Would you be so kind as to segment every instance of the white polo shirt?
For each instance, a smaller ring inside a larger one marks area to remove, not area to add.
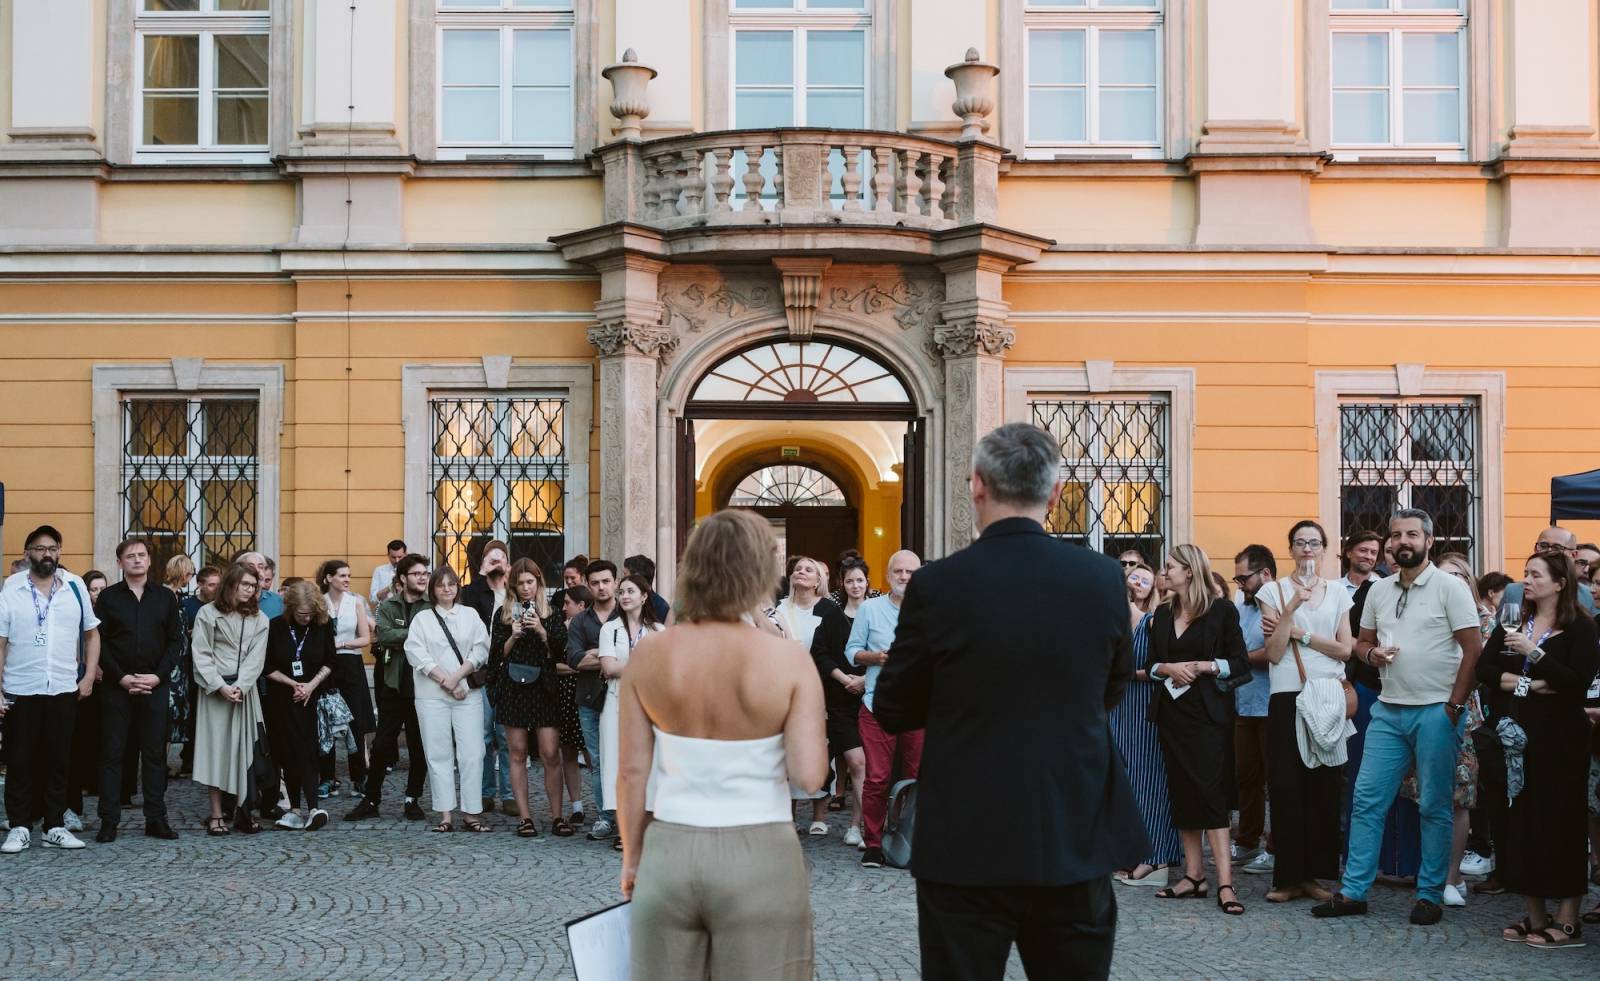
[[[78,576],[58,568],[53,599],[49,591],[39,592],[33,587],[27,569],[8,577],[0,588],[0,634],[7,642],[4,672],[0,685],[9,696],[61,695],[77,689],[80,636],[100,624],[89,601],[89,590]],[[42,628],[45,645],[36,644]],[[41,627],[40,614],[45,616]]]
[[[1400,648],[1394,663],[1381,669],[1382,702],[1399,705],[1424,705],[1448,702],[1463,654],[1453,634],[1457,630],[1480,627],[1478,612],[1465,583],[1430,564],[1406,591],[1401,588],[1397,574],[1372,583],[1362,612],[1361,629],[1375,629],[1379,645]]]

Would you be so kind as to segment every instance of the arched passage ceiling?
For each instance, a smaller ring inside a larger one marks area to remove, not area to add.
[[[850,460],[872,489],[884,481],[899,481],[899,475],[893,468],[903,462],[903,445],[906,423],[897,421],[744,420],[712,419],[697,421],[695,433],[695,472],[697,481],[702,481],[727,461],[754,447],[777,444],[789,439],[825,445]]]

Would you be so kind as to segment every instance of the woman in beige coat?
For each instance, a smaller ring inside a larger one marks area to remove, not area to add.
[[[270,621],[257,606],[258,576],[248,568],[235,565],[226,573],[215,601],[199,610],[191,639],[195,680],[199,690],[193,780],[209,788],[210,812],[206,833],[217,836],[229,834],[223,813],[222,794],[230,794],[236,801],[235,829],[250,835],[260,830],[247,811],[253,797],[249,773],[264,719],[256,683],[264,668]]]

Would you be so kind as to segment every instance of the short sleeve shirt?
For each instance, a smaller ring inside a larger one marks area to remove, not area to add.
[[[1307,605],[1296,610],[1294,616],[1295,637],[1307,632],[1324,637],[1337,637],[1341,623],[1346,622],[1353,604],[1349,592],[1328,581],[1321,603],[1314,607]],[[1325,678],[1343,678],[1345,664],[1307,646],[1299,645],[1299,653],[1308,679]],[[1279,662],[1270,668],[1271,693],[1298,692],[1303,688],[1292,646]],[[1263,585],[1257,600],[1279,612],[1286,607],[1296,587],[1288,577]]]
[[[0,682],[7,694],[19,696],[63,694],[77,690],[80,637],[84,632],[100,625],[88,598],[88,590],[79,577],[58,569],[53,599],[49,590],[41,592],[34,588],[27,569],[8,577],[0,588],[0,636],[6,639],[7,647],[3,678]],[[36,643],[43,636],[44,645]]]
[[[1480,622],[1475,604],[1465,583],[1430,564],[1408,589],[1402,589],[1397,574],[1372,584],[1362,613],[1361,628],[1376,630],[1378,645],[1400,648],[1394,663],[1381,669],[1382,702],[1400,705],[1423,705],[1447,702],[1463,655],[1453,633],[1465,628],[1479,629]]]

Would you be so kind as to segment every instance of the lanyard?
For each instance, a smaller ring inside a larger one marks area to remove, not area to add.
[[[1546,630],[1542,636],[1533,644],[1537,648],[1542,648],[1542,644],[1551,636],[1554,630]],[[1530,657],[1525,655],[1521,672],[1525,676],[1533,663]],[[1525,629],[1524,633],[1531,641],[1533,633],[1533,627],[1531,621]]]
[[[292,640],[295,644],[295,650],[294,661],[299,662],[301,659],[301,652],[306,641],[309,637],[310,630],[308,626],[304,635],[297,638],[295,628],[290,625],[289,630]]]
[[[42,610],[39,601],[40,597],[31,579],[27,581],[36,618],[36,626],[42,628],[46,625],[49,613],[55,596],[59,590],[60,578],[52,578],[51,588]]]

